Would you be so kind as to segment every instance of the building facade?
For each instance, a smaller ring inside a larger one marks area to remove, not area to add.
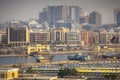
[[[89,43],[90,41],[90,32],[88,31],[80,31],[80,38],[81,42],[85,44],[85,45]]]
[[[90,37],[90,43],[91,45],[95,45],[99,44],[99,32],[91,32]]]
[[[81,18],[79,18],[82,13],[82,8],[81,8],[78,6],[69,6],[68,21],[75,23],[79,23],[79,19]]]
[[[50,32],[50,34],[51,38],[50,36],[51,43],[59,43],[57,44],[61,43],[65,43],[65,35],[67,31],[68,33],[69,29],[70,28],[66,28],[62,27],[63,28],[58,28],[52,29]]]
[[[120,7],[116,8],[114,10],[114,21],[116,24],[117,20],[117,14],[120,10]]]
[[[120,11],[118,11],[117,14],[117,26],[120,26]]]
[[[37,51],[37,53],[49,51],[50,49],[50,45],[46,45],[37,44],[33,45],[27,46],[27,51],[26,51],[28,55],[33,54],[31,53],[36,53]]]
[[[82,16],[83,10],[83,9],[78,6],[72,6],[61,5],[57,6],[48,6],[46,9],[45,7],[41,13],[39,13],[39,20],[41,23],[45,21],[47,21],[49,25],[55,25],[59,20],[63,20],[65,23],[69,23],[74,22],[75,23],[79,23],[79,18],[81,14]]]
[[[30,41],[30,31],[28,27],[11,27],[7,28],[7,41],[8,45],[13,46],[25,46],[29,45]]]
[[[104,30],[102,31],[100,31],[99,36],[100,45],[101,44],[111,44],[111,39],[115,36],[116,38],[116,32],[113,30],[106,31]]]
[[[0,69],[0,80],[13,80],[18,78],[18,73],[19,69],[15,68],[17,69]]]
[[[102,23],[102,17],[100,13],[96,11],[95,11],[91,13],[90,12],[89,18],[89,22],[90,24],[101,25]]]
[[[68,18],[67,13],[67,11],[68,7],[64,5],[59,5],[61,6],[50,6],[46,7],[48,8],[48,15],[46,16],[48,16],[47,20],[48,24],[53,25],[56,23],[57,23],[58,20],[64,20],[62,21],[67,22],[67,16]]]
[[[48,17],[48,9],[46,8],[44,8],[42,12],[39,13],[39,22],[42,23],[45,21],[47,21]]]
[[[6,29],[1,29],[0,32],[0,44],[6,44],[7,42]]]
[[[80,44],[80,36],[79,31],[70,31],[66,32],[66,44]]]
[[[30,34],[30,43],[33,44],[49,44],[50,42],[50,32],[33,32],[31,33]]]

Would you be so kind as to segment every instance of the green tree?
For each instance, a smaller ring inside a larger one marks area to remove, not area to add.
[[[78,71],[77,73],[76,69],[72,69],[71,71],[70,69],[70,75],[73,76],[77,76]]]
[[[65,75],[64,70],[60,69],[58,73],[58,77],[64,78],[62,77],[66,76],[64,75],[64,73]]]
[[[119,76],[116,74],[111,73],[111,74],[104,75],[105,78],[109,80],[114,80]]]
[[[60,77],[71,76],[77,76],[77,72],[78,73],[75,69],[64,68],[66,69],[60,69],[58,73],[59,78]]]

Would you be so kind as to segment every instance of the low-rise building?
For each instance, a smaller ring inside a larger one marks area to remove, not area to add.
[[[37,53],[41,52],[45,52],[50,50],[50,45],[46,45],[36,44],[35,45],[31,45],[27,47],[27,54],[29,55],[30,53],[39,52]]]
[[[51,30],[50,33],[50,37],[51,43],[55,43],[59,44],[63,43],[61,44],[65,43],[65,35],[67,31],[68,33],[69,29],[70,28],[66,28],[62,27],[63,28],[56,28]]]
[[[48,44],[50,41],[50,32],[31,32],[30,35],[30,43],[33,44]]]
[[[14,26],[16,27],[12,26],[6,29],[7,35],[7,41],[8,45],[13,46],[25,46],[29,45],[30,41],[30,31],[29,27],[25,26]]]
[[[66,33],[66,43],[69,44],[80,44],[80,36],[79,31],[69,31],[67,32]]]
[[[0,69],[0,80],[13,80],[18,78],[18,73],[19,69],[17,68],[15,69]]]
[[[90,32],[88,31],[80,31],[80,35],[81,45],[83,42],[85,46],[86,45],[89,44],[90,40]]]

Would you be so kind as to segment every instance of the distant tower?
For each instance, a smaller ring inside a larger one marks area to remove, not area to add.
[[[120,26],[120,11],[118,12],[117,13],[117,26]]]
[[[56,22],[57,24],[58,20],[64,20],[65,23],[67,20],[67,6],[63,5],[59,5],[61,6],[48,6],[48,22],[47,20],[48,24],[53,25],[55,25]]]
[[[89,22],[90,24],[101,25],[102,23],[102,17],[100,13],[96,11],[95,11],[91,13],[90,12],[89,18]]]
[[[69,20],[72,22],[79,23],[79,18],[80,14],[82,11],[82,9],[78,6],[69,6]]]
[[[80,17],[80,23],[89,23],[89,18],[88,14],[86,10],[83,10],[82,15]]]
[[[39,22],[42,23],[45,21],[47,21],[48,15],[48,9],[46,8],[44,8],[42,13],[41,11],[39,14]]]
[[[114,10],[114,22],[117,23],[117,14],[120,10],[120,7],[116,8]]]

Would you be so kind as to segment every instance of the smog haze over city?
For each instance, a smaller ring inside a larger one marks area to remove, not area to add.
[[[120,80],[120,0],[0,0],[0,80]]]
[[[0,23],[1,23],[11,20],[15,19],[17,20],[21,20],[25,21],[30,19],[31,18],[36,18],[34,19],[38,18],[38,14],[43,10],[43,8],[47,7],[49,5],[73,5],[82,7],[82,8],[87,10],[88,14],[95,10],[101,13],[102,15],[102,23],[104,24],[108,23],[112,23],[114,20],[114,8],[118,8],[116,7],[120,6],[119,3],[120,5],[120,0],[0,0]]]

